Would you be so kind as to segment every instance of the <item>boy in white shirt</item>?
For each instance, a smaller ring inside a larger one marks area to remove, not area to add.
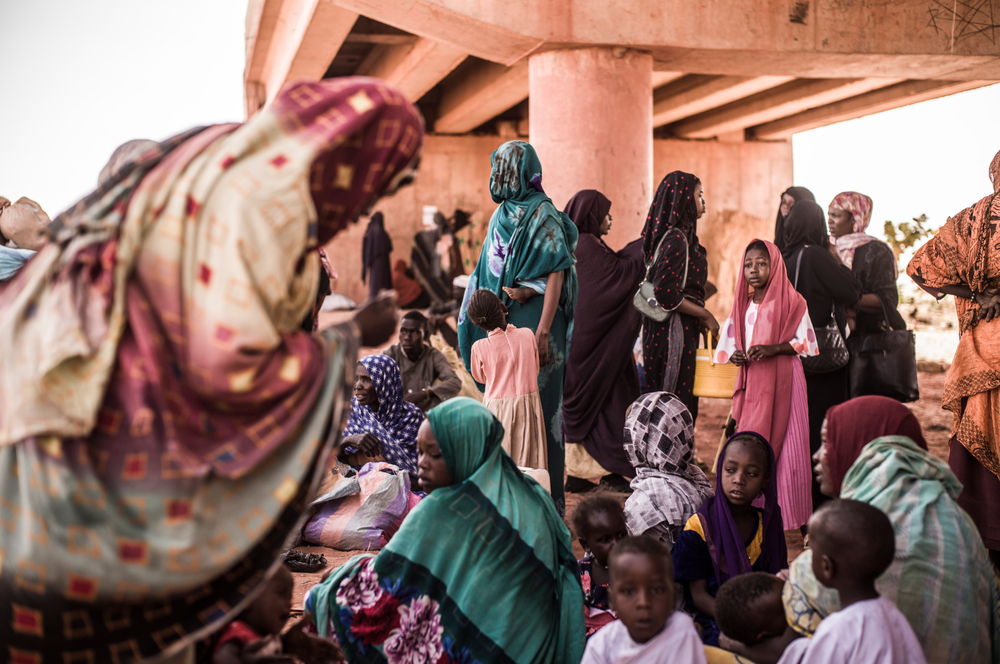
[[[674,575],[671,556],[661,542],[648,536],[632,536],[619,541],[609,555],[610,586],[609,590],[610,602],[619,619],[603,627],[590,638],[581,664],[706,664],[704,649],[691,618],[685,613],[675,611]]]
[[[813,572],[818,582],[839,592],[842,608],[823,620],[812,638],[791,641],[778,664],[796,664],[808,662],[867,664],[926,664],[925,656],[907,620],[891,601],[880,597],[875,587],[875,580],[886,570],[893,559],[895,547],[894,533],[888,517],[875,507],[858,501],[841,499],[828,502],[811,517],[809,524],[809,534],[813,557]]]

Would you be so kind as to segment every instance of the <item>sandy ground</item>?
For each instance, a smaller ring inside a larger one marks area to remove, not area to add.
[[[910,405],[923,427],[925,437],[932,452],[946,461],[951,424],[951,414],[940,409],[940,399],[944,384],[944,372],[939,368],[930,364],[929,369],[939,369],[935,372],[921,371],[919,375],[921,399]],[[696,431],[696,457],[707,465],[712,465],[724,422],[729,412],[730,404],[729,400],[711,399],[702,399]],[[341,564],[358,552],[344,552],[322,547],[304,547],[296,547],[302,551],[323,553],[327,559],[327,567],[313,574],[294,574],[295,584],[293,599],[293,618],[300,614],[305,593],[321,579],[323,575]],[[785,534],[788,542],[790,560],[802,551],[802,539],[797,532],[790,532]],[[567,523],[581,496],[574,494],[567,494]],[[578,544],[574,539],[574,548],[578,556],[583,556]]]

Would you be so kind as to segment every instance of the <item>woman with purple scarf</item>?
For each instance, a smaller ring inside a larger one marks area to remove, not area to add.
[[[777,501],[777,487],[774,456],[771,447],[763,437],[754,432],[739,432],[730,438],[720,452],[716,467],[715,492],[688,521],[675,542],[673,553],[675,577],[684,587],[684,608],[701,627],[703,640],[708,645],[719,645],[719,628],[715,621],[715,595],[720,585],[730,578],[753,571],[776,573],[787,567],[787,551],[780,508]]]

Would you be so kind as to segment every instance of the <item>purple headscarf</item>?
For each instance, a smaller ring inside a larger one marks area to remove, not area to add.
[[[720,453],[716,464],[715,495],[705,501],[698,513],[705,528],[705,534],[716,575],[719,584],[732,577],[753,571],[762,571],[774,574],[787,567],[787,548],[783,530],[783,524],[777,498],[776,462],[770,445],[763,436],[754,432],[738,432],[728,439]],[[763,492],[763,536],[760,557],[752,569],[741,537],[722,486],[722,471],[726,450],[731,442],[738,438],[758,440],[761,448],[767,452],[768,469]]]

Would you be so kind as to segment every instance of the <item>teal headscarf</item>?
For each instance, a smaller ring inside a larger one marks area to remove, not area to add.
[[[557,210],[541,187],[542,168],[536,152],[530,144],[517,140],[504,143],[491,154],[490,194],[499,205],[491,218],[478,262],[469,282],[459,316],[459,348],[468,369],[472,343],[486,336],[486,332],[476,327],[466,315],[468,300],[476,289],[486,289],[496,293],[509,309],[509,322],[515,326],[536,329],[540,318],[543,298],[536,297],[523,304],[512,301],[503,291],[503,287],[528,286],[544,289],[544,281],[549,273],[566,271],[558,309],[565,320],[563,333],[555,323],[549,337],[556,364],[563,364],[571,328],[577,290],[574,253],[579,234],[575,225],[565,214]],[[539,388],[545,389],[544,369]]]
[[[404,653],[420,651],[421,661],[436,661],[444,653],[449,661],[578,663],[584,650],[583,597],[568,530],[556,512],[548,495],[538,484],[523,475],[502,448],[503,427],[483,405],[468,398],[452,398],[426,414],[455,483],[433,491],[409,515],[384,550],[377,555],[355,557],[309,593],[306,604],[321,635],[333,628],[350,662],[381,662]]]

